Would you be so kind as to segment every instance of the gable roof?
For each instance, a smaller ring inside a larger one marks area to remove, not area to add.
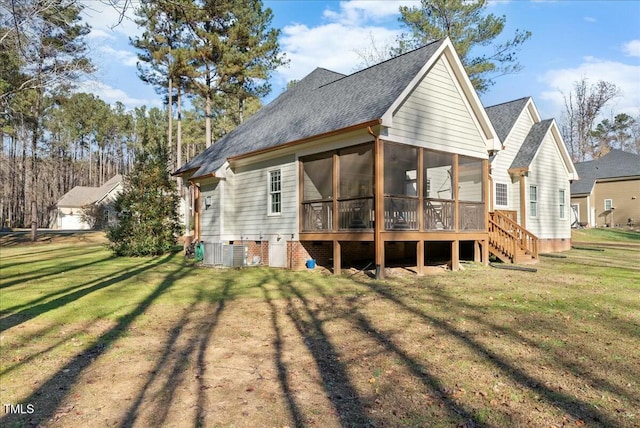
[[[82,207],[90,204],[99,202],[123,181],[123,176],[119,174],[116,175],[99,187],[76,186],[60,198],[57,203],[57,206],[62,207]]]
[[[608,154],[594,160],[576,163],[574,165],[577,171],[580,176],[580,180],[576,181],[571,184],[571,193],[574,195],[590,193],[597,179],[608,179],[640,176],[640,155],[635,154],[616,149],[612,149]]]
[[[527,136],[523,142],[518,152],[514,158],[509,169],[525,168],[529,167],[549,130],[554,119],[548,119],[543,121],[533,124]]]
[[[485,109],[493,125],[500,140],[503,145],[505,141],[527,103],[531,100],[531,97],[525,97],[519,99],[492,106],[488,107]]]
[[[69,191],[60,198],[57,203],[58,206],[71,207],[81,207],[86,205],[90,203],[94,200],[93,197],[96,188],[92,187],[82,186],[76,186]]]
[[[213,174],[224,164],[227,159],[300,141],[353,127],[379,124],[383,117],[421,73],[427,63],[446,47],[453,48],[449,39],[443,39],[347,76],[321,68],[316,69],[217,142],[177,170],[174,175],[193,172],[192,179]],[[492,132],[491,125],[480,104],[481,113]]]

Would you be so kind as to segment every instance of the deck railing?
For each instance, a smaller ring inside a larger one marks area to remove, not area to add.
[[[339,230],[373,230],[375,217],[374,214],[374,201],[373,197],[366,197],[364,198],[346,198],[338,200],[338,205],[339,221],[338,226]]]
[[[514,254],[509,257],[518,256],[515,252],[518,249],[529,255],[534,259],[538,259],[538,238],[533,234],[524,228],[507,216],[497,211],[490,213],[490,227],[489,231],[490,235],[490,244],[496,246],[502,245],[500,241],[503,234],[506,238],[508,234],[514,242]]]
[[[426,199],[424,202],[424,229],[428,231],[445,230],[453,230],[454,218],[454,201],[441,199]]]
[[[373,197],[338,199],[338,221],[337,228],[334,227],[333,214],[333,202],[329,200],[307,201],[302,203],[302,232],[308,232],[344,230],[355,231],[371,231],[375,225],[374,202]],[[384,230],[400,231],[398,230],[415,231],[420,230],[418,219],[419,200],[415,197],[387,196],[384,199]],[[423,202],[424,211],[422,231],[449,231],[454,230],[454,216],[455,202],[451,200],[437,199],[427,199]],[[459,231],[473,231],[484,230],[485,212],[485,207],[484,203],[459,202]]]
[[[385,230],[418,230],[418,207],[419,201],[417,198],[393,196],[386,196],[384,199],[385,223]]]
[[[333,203],[331,200],[327,201],[320,201],[304,202],[302,205],[303,208],[302,213],[303,218],[302,225],[302,231],[306,232],[313,231],[329,231],[333,230]]]
[[[481,202],[459,202],[459,230],[464,231],[476,231],[485,229],[485,205]]]

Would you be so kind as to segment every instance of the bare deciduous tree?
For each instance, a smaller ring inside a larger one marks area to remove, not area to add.
[[[620,95],[620,90],[615,84],[601,80],[591,86],[586,77],[574,83],[573,90],[568,94],[563,93],[565,108],[560,128],[564,139],[574,162],[585,161],[594,154],[594,148],[592,144],[592,131],[596,120],[607,103]]]

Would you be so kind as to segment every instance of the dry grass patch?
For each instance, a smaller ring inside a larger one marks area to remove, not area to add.
[[[325,427],[360,426],[638,426],[640,380],[640,269],[635,248],[611,247],[602,252],[570,251],[565,259],[542,259],[537,274],[470,266],[466,271],[425,276],[397,275],[385,281],[373,281],[363,274],[337,278],[316,272],[292,272],[263,268],[228,271],[194,267],[179,255],[149,259],[113,259],[103,248],[87,243],[83,251],[63,246],[39,255],[30,272],[23,269],[29,251],[39,251],[41,246],[3,247],[0,310],[1,347],[0,386],[3,403],[33,405],[33,414],[2,414],[1,426],[320,426]]]

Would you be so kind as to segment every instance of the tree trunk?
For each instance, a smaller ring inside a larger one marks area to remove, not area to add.
[[[182,88],[178,87],[177,100],[177,139],[176,162],[176,170],[182,166],[182,137],[181,130],[182,132],[181,121],[181,89]],[[179,176],[177,183],[180,194],[182,194],[182,180]]]
[[[32,200],[31,205],[31,241],[35,243],[37,236],[37,204],[35,200]]]
[[[173,103],[172,93],[173,91],[173,81],[171,77],[168,80],[168,133],[167,137],[168,151],[171,157],[172,149],[173,115],[172,103]],[[172,165],[170,157],[169,165]]]

